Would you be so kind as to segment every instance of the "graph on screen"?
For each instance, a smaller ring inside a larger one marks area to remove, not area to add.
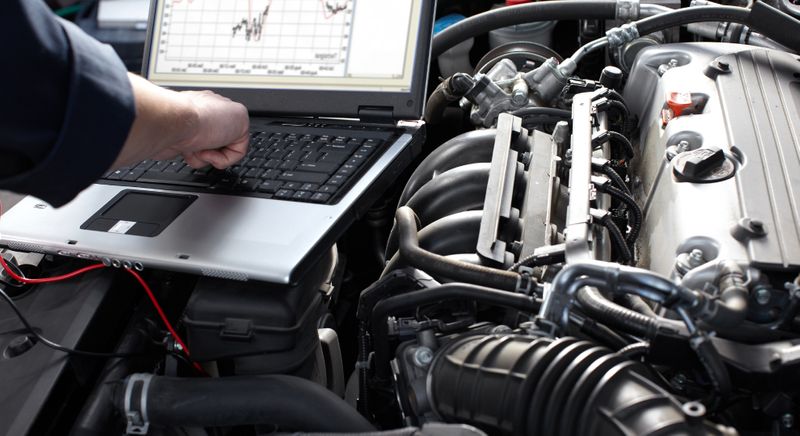
[[[344,76],[348,53],[353,11],[353,0],[168,0],[162,7],[156,69],[160,72],[196,72],[206,74],[321,76]]]

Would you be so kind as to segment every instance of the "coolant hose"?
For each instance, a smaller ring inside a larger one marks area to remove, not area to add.
[[[426,106],[424,118],[427,123],[433,125],[440,123],[445,109],[449,104],[460,99],[473,87],[475,83],[473,78],[469,75],[465,73],[456,73],[439,84],[428,99]]]
[[[681,322],[667,319],[650,317],[619,305],[607,299],[598,290],[591,288],[582,288],[577,293],[576,298],[584,312],[591,317],[611,326],[618,328],[630,333],[650,339],[654,338],[659,330],[666,328],[671,331],[680,331],[684,328]]]
[[[249,376],[217,378],[181,378],[140,374],[134,374],[128,378],[115,397],[115,404],[124,417],[131,413],[138,414],[143,422],[161,426],[204,427],[229,427],[243,425],[276,425],[284,429],[321,432],[367,432],[376,430],[369,422],[343,400],[317,383],[297,377],[282,375]]]
[[[433,39],[431,57],[435,58],[466,39],[484,34],[492,30],[508,26],[539,21],[591,19],[603,20],[616,18],[617,1],[573,0],[560,0],[558,1],[538,2],[495,9],[472,16],[453,25],[435,35]]]
[[[755,2],[751,9],[727,6],[700,6],[680,9],[642,19],[636,22],[636,27],[640,36],[683,25],[702,22],[731,22],[747,25],[773,40],[796,51],[800,50],[800,21],[779,10],[761,2]]]
[[[411,208],[403,206],[398,209],[395,216],[399,247],[400,258],[409,265],[424,271],[434,276],[442,276],[450,279],[498,289],[513,291],[517,289],[520,284],[521,274],[453,260],[423,249],[419,245],[417,229],[417,217]]]
[[[454,168],[467,164],[491,161],[495,138],[497,133],[496,129],[487,129],[467,132],[451,139],[442,144],[427,156],[411,175],[400,197],[399,206],[403,205],[424,185],[437,175]]]
[[[409,292],[384,299],[375,305],[370,318],[370,322],[374,337],[373,341],[375,352],[375,369],[377,377],[385,379],[388,375],[389,352],[388,329],[386,320],[389,315],[404,311],[412,310],[422,305],[456,300],[471,301],[497,306],[512,308],[528,313],[533,313],[538,309],[540,304],[534,297],[485,287],[461,283],[450,283],[427,289]]]

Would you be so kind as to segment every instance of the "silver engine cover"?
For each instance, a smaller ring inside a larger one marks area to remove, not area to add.
[[[800,58],[787,53],[739,45],[690,43],[658,46],[642,50],[634,64],[624,95],[632,113],[638,116],[640,124],[638,151],[632,170],[635,182],[635,194],[643,208],[645,216],[638,247],[640,255],[639,265],[665,275],[673,274],[676,257],[696,249],[701,249],[705,260],[732,259],[766,270],[800,266],[800,79]],[[674,171],[677,158],[668,161],[666,154],[668,147],[678,145],[682,140],[689,149],[719,147],[734,166],[734,175],[726,180],[709,183],[679,181]],[[664,126],[661,115],[670,92],[688,92],[706,102],[700,113],[675,117]],[[751,226],[742,227],[745,218],[760,222],[764,235]]]

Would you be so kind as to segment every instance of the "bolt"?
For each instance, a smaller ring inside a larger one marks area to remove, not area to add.
[[[695,248],[689,254],[689,262],[694,268],[705,263],[704,254],[702,250]]]
[[[768,304],[771,298],[771,292],[766,288],[760,287],[755,292],[755,298],[758,304],[763,305]]]
[[[787,413],[781,416],[781,423],[783,427],[788,429],[793,427],[794,423],[794,418],[792,414],[791,413]]]
[[[419,367],[424,368],[430,364],[433,359],[433,352],[430,348],[426,347],[420,347],[415,350],[413,357],[414,364]]]
[[[726,62],[722,61],[718,61],[717,65],[720,70],[723,71],[729,71],[730,69],[730,65]]]
[[[682,153],[690,150],[690,143],[685,140],[681,140],[677,145],[676,149],[677,153]]]

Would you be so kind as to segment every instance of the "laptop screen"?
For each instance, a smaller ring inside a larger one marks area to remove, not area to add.
[[[417,44],[421,28],[422,0],[163,0],[155,3],[146,74],[151,81],[163,86],[218,89],[223,88],[329,90],[385,92],[408,92],[411,88]]]

